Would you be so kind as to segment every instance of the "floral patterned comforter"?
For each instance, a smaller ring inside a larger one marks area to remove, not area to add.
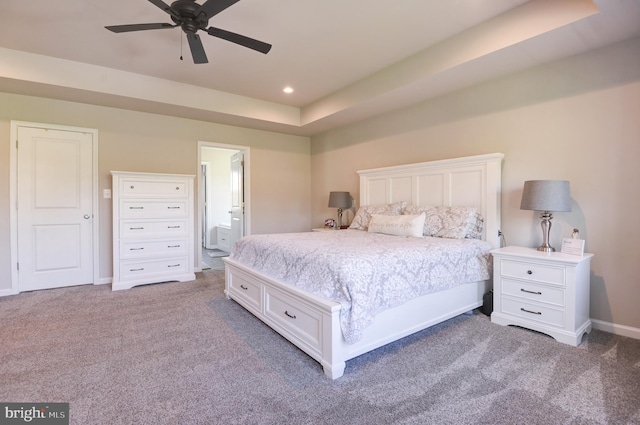
[[[376,314],[417,297],[465,283],[489,279],[491,273],[490,244],[481,240],[426,237],[419,238],[386,235],[357,230],[333,231],[246,236],[239,240],[234,247],[231,258],[272,277],[322,297],[341,303],[341,327],[345,341],[349,344],[359,341],[365,328],[373,322]]]

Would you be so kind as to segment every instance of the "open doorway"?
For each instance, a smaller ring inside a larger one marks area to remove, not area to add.
[[[199,160],[200,172],[198,176],[199,198],[198,265],[200,269],[224,269],[222,258],[229,254],[236,240],[248,233],[247,218],[249,200],[247,187],[245,183],[248,172],[248,148],[204,142],[199,142]]]

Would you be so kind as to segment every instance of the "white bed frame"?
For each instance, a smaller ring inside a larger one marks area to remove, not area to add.
[[[447,290],[423,296],[377,315],[373,324],[365,330],[363,338],[355,344],[345,344],[339,322],[341,304],[314,295],[272,278],[231,259],[225,257],[226,297],[233,299],[321,364],[326,375],[332,379],[342,377],[348,360],[419,331],[481,306],[483,296],[490,288],[489,280],[460,285]],[[485,220],[483,236],[494,248],[499,247],[501,172],[502,153],[484,155],[359,171],[361,206],[404,201],[417,205],[478,206]]]

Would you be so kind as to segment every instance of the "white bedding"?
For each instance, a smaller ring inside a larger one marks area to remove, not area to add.
[[[344,340],[349,344],[359,341],[365,328],[373,322],[377,313],[417,297],[465,283],[489,279],[491,273],[490,244],[480,240],[393,236],[356,230],[334,231],[245,236],[238,241],[231,254],[231,258],[272,277],[319,296],[339,302],[342,306],[340,321]]]

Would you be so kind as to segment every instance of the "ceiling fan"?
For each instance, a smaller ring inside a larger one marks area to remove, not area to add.
[[[207,0],[201,5],[192,0],[175,0],[170,6],[161,0],[147,0],[170,15],[174,24],[166,23],[150,23],[108,26],[104,28],[116,33],[172,28],[180,26],[186,35],[195,64],[209,63],[205,51],[197,31],[202,30],[212,36],[226,40],[265,54],[269,52],[272,46],[264,42],[218,28],[208,26],[209,19],[238,2],[240,0]]]

